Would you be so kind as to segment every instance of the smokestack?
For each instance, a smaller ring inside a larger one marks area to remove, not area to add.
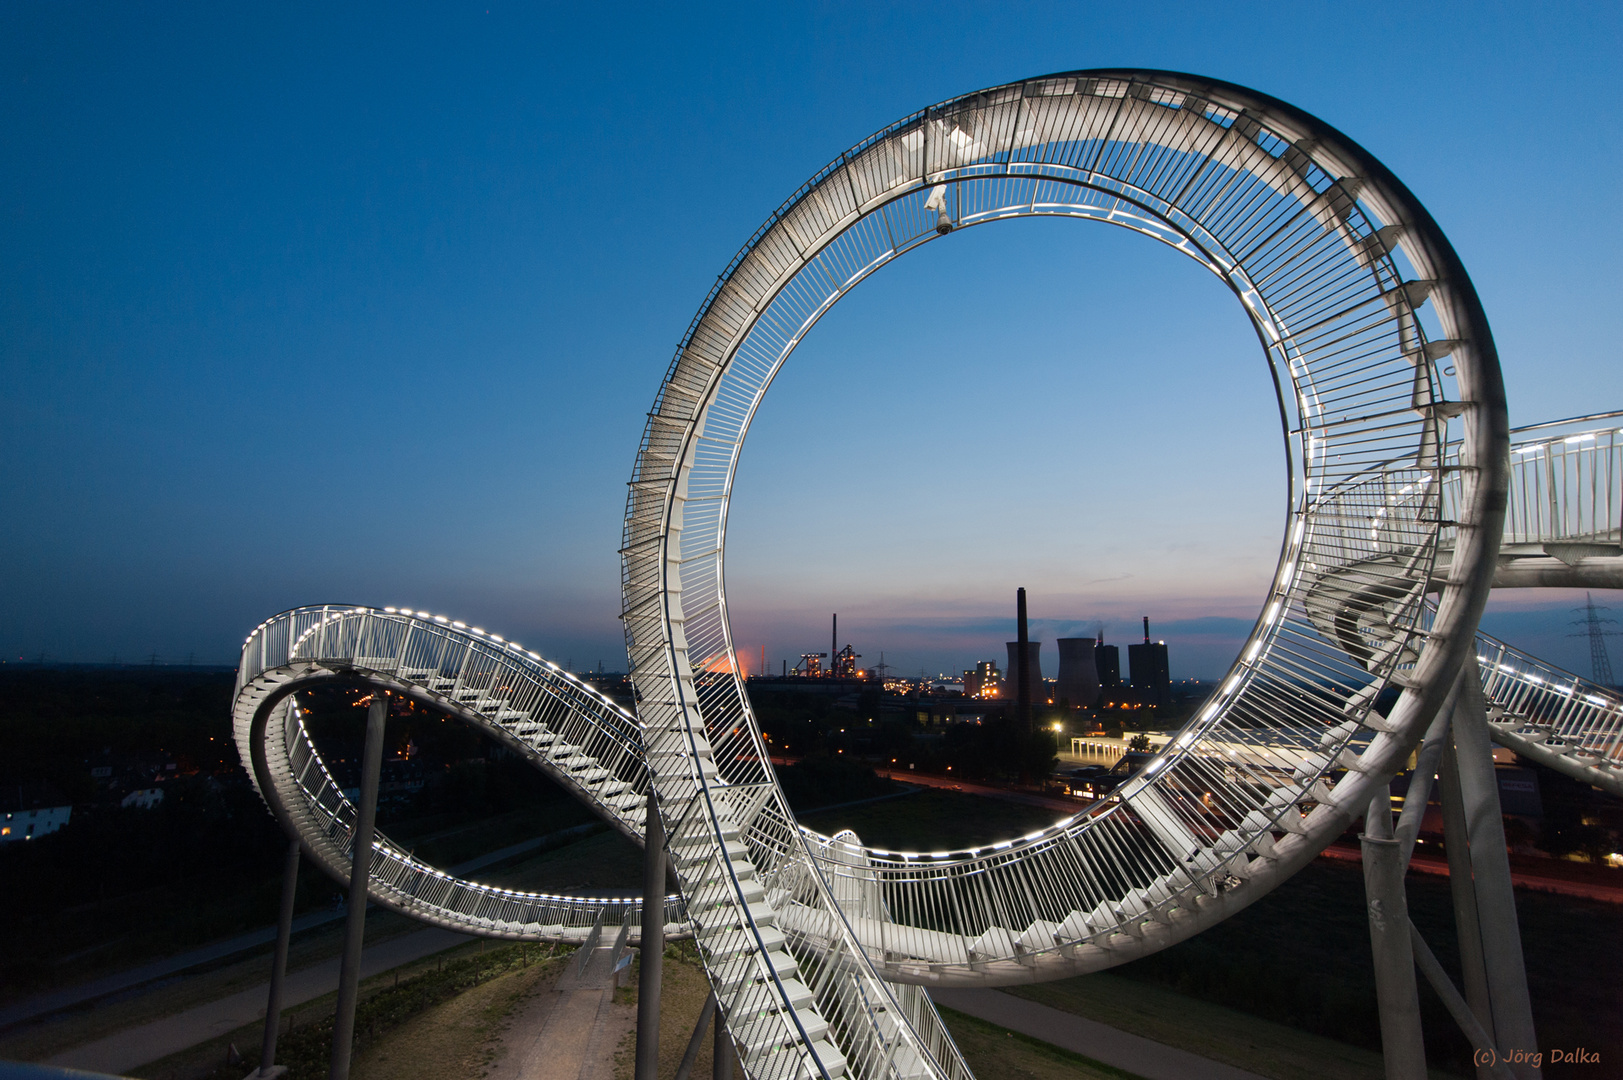
[[[832,617],[830,660],[829,665],[831,675],[836,667],[836,658],[838,653],[837,640],[837,613],[834,613]]]
[[[1017,659],[1017,706],[1020,720],[1029,728],[1031,721],[1031,695],[1028,644],[1028,630],[1026,590],[1021,586],[1017,591],[1017,640],[1018,644]]]
[[[1150,644],[1151,642],[1148,618],[1146,614],[1143,619],[1144,644]]]

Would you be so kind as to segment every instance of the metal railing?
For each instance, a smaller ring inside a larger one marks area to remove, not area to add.
[[[1511,481],[1503,544],[1508,555],[1525,545],[1540,550],[1545,544],[1574,544],[1623,545],[1623,412],[1614,411],[1514,429],[1510,455]],[[1458,511],[1462,478],[1456,469],[1445,474],[1445,518],[1453,519]]]
[[[238,678],[233,728],[243,762],[265,761],[264,768],[249,770],[256,786],[273,808],[279,807],[327,870],[346,880],[356,809],[327,769],[291,697],[267,704],[279,688],[342,675],[424,700],[481,727],[592,804],[627,835],[640,836],[640,817],[629,812],[646,798],[647,772],[635,720],[596,690],[501,637],[426,613],[343,605],[298,608],[265,621],[245,641]],[[372,898],[424,921],[486,936],[524,940],[579,941],[598,917],[636,918],[641,897],[585,897],[507,889],[458,878],[424,863],[379,832],[374,840]],[[680,899],[666,898],[666,924],[676,937],[686,933]],[[260,745],[254,746],[256,716],[260,721]]]
[[[1539,660],[1484,633],[1477,634],[1477,659],[1496,741],[1542,764],[1623,797],[1623,699],[1614,688],[1602,687]]]

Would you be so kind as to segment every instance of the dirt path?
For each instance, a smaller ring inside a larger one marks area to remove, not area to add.
[[[602,946],[595,951],[584,973],[579,970],[577,957],[569,957],[554,986],[538,992],[514,1013],[486,1076],[491,1080],[613,1080],[615,1050],[635,1027],[635,1005],[616,1001],[613,973],[609,969],[612,950]]]

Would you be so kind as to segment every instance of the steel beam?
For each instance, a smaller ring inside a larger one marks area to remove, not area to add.
[[[1376,790],[1366,814],[1365,831],[1360,835],[1370,936],[1374,964],[1386,1080],[1427,1080],[1426,1062],[1405,893],[1402,843],[1394,838],[1388,786]]]
[[[713,1024],[713,1080],[733,1080],[735,1055],[732,1042],[726,1026],[725,1019],[718,1006],[718,1010]]]
[[[1416,754],[1416,765],[1411,774],[1402,812],[1392,834],[1401,843],[1401,864],[1405,871],[1410,861],[1445,746],[1449,737],[1448,725],[1458,688],[1457,683],[1455,689],[1446,700],[1427,732]]]
[[[646,806],[644,884],[640,944],[639,992],[635,1060],[635,1080],[657,1080],[660,1002],[662,979],[665,880],[664,831],[654,788],[650,784]]]
[[[291,927],[296,897],[298,874],[301,856],[301,843],[295,836],[289,843],[284,863],[284,878],[279,911],[277,935],[266,1012],[260,1064],[252,1076],[260,1080],[268,1080],[286,1070],[275,1066],[275,1054],[282,1008],[283,988],[290,945]]]
[[[351,1061],[360,969],[368,894],[368,878],[374,834],[384,732],[388,711],[388,694],[375,688],[368,714],[362,763],[360,797],[352,843],[352,869],[329,1076],[329,1080],[347,1080]]]
[[[1457,751],[1451,737],[1444,747],[1438,776],[1443,815],[1445,843],[1465,999],[1482,1027],[1493,1037],[1492,1014],[1486,977],[1475,891],[1472,880],[1468,826],[1463,807],[1457,763]]]
[[[1540,1075],[1529,1059],[1538,1052],[1527,984],[1490,738],[1477,663],[1473,657],[1462,668],[1452,725],[1460,804],[1467,833],[1471,890],[1474,897],[1491,1021],[1483,1026],[1492,1033],[1500,1052],[1519,1078]]]
[[[717,1006],[716,997],[713,991],[707,997],[705,1004],[697,1021],[683,1058],[675,1075],[675,1080],[689,1080],[695,1062],[702,1047],[704,1038],[708,1031]]]

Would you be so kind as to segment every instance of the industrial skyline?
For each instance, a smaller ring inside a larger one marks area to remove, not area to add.
[[[926,100],[1037,71],[1142,59],[1146,29],[1156,34],[1156,66],[1208,72],[1285,97],[1372,144],[1435,214],[1466,260],[1492,314],[1517,423],[1585,412],[1592,400],[1623,400],[1615,220],[1602,193],[1558,182],[1565,145],[1609,175],[1619,150],[1586,134],[1618,126],[1607,7],[1459,25],[1447,12],[1382,10],[1361,38],[1333,11],[1251,24],[1193,6],[1155,17],[1075,7],[871,13],[849,21],[791,6],[746,20],[589,12],[402,13],[383,27],[364,13],[188,9],[157,18],[115,8],[69,12],[18,5],[5,12],[0,48],[17,77],[0,96],[0,122],[18,165],[0,183],[11,216],[1,260],[0,361],[7,382],[0,644],[7,657],[232,662],[241,627],[296,603],[363,598],[442,610],[588,665],[622,665],[615,552],[636,425],[680,328],[741,239],[835,147]],[[734,494],[728,597],[741,651],[791,657],[823,639],[815,628],[836,609],[857,648],[905,670],[960,670],[1006,639],[1006,593],[1021,581],[1034,589],[1033,634],[1128,638],[1143,608],[1175,645],[1173,677],[1219,675],[1254,623],[1284,522],[1276,407],[1254,335],[1228,293],[1190,262],[1108,230],[1050,221],[957,235],[878,275],[811,332],[759,413]],[[1587,648],[1565,626],[1582,594],[1495,597],[1483,628],[1574,670],[1587,670]],[[1400,77],[1429,107],[1395,113],[1366,86]],[[1564,198],[1531,221],[1524,209],[1555,188]],[[975,277],[976,303],[958,301],[966,271]]]

